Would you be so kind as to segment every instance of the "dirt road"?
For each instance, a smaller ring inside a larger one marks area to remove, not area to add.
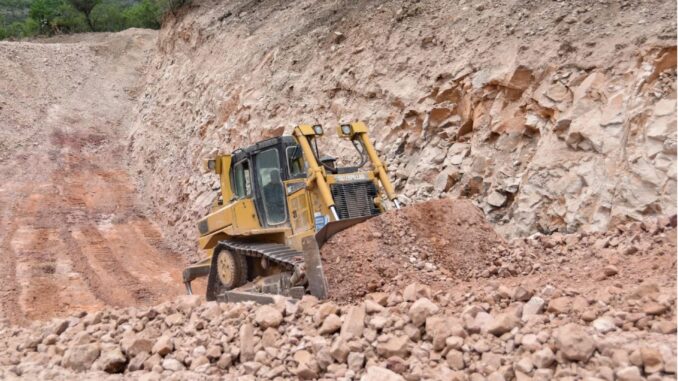
[[[168,248],[158,227],[143,215],[141,206],[135,196],[135,185],[125,166],[126,117],[136,96],[135,84],[142,74],[141,69],[154,43],[154,32],[129,31],[113,39],[105,35],[83,35],[81,40],[55,43],[1,43],[0,48],[0,150],[0,267],[0,318],[19,324],[85,310],[96,310],[105,305],[120,306],[152,305],[169,299],[183,292],[180,280],[182,260]]]

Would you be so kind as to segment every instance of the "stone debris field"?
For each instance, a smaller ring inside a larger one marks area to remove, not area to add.
[[[3,326],[0,331],[0,378],[71,379],[78,373],[84,378],[157,380],[210,379],[254,380],[258,379],[395,380],[665,380],[676,379],[676,317],[675,268],[676,233],[675,218],[627,225],[612,234],[545,236],[527,240],[519,246],[542,254],[537,269],[522,268],[512,263],[500,264],[466,281],[449,281],[446,287],[416,283],[386,291],[365,292],[364,296],[347,304],[307,297],[294,303],[280,296],[273,305],[257,305],[252,302],[231,304],[203,303],[200,296],[186,296],[151,307],[110,308],[32,324],[28,327]],[[655,276],[659,269],[670,269],[661,276]]]

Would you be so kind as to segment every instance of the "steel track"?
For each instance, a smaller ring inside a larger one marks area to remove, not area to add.
[[[304,263],[304,254],[285,245],[274,243],[251,243],[226,240],[222,240],[217,244],[215,252],[225,249],[235,253],[243,255],[247,257],[262,258],[279,265],[284,268],[291,271],[301,268]]]

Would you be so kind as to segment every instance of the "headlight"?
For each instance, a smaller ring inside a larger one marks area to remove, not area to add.
[[[348,136],[349,135],[351,134],[351,126],[349,124],[345,124],[341,126],[341,130],[343,134]]]
[[[313,128],[316,135],[323,135],[323,129],[321,125],[314,125]]]

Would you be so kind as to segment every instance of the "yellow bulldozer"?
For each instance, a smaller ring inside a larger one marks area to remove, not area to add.
[[[368,136],[368,128],[361,122],[339,124],[337,131],[340,137],[351,142],[358,154],[356,165],[340,167],[336,165],[336,159],[320,155],[317,142],[324,133],[322,125],[299,125],[295,127],[292,136],[281,136],[261,141],[249,147],[236,150],[229,155],[221,155],[205,161],[206,168],[220,176],[220,190],[209,214],[198,222],[199,247],[207,253],[206,258],[184,269],[183,278],[188,293],[192,294],[191,281],[199,277],[207,276],[206,299],[231,302],[249,300],[265,303],[271,302],[274,294],[297,298],[309,293],[323,300],[329,295],[320,257],[320,248],[333,234],[386,211],[387,200],[400,209],[399,202],[386,170]],[[372,169],[362,169],[369,160]]]

